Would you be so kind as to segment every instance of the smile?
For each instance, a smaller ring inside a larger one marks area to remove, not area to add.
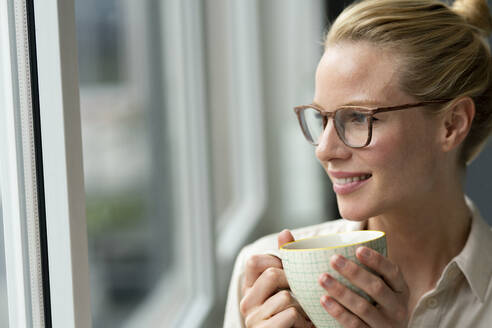
[[[373,174],[362,174],[358,176],[344,177],[338,177],[340,178],[333,177],[333,188],[334,192],[338,195],[346,195],[351,193],[359,189],[369,182]]]
[[[333,178],[333,182],[338,185],[345,185],[354,182],[363,181],[361,180],[366,180],[371,177],[371,174],[366,174],[364,175],[351,177],[343,178]]]

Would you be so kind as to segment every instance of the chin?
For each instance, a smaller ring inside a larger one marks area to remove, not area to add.
[[[338,208],[342,218],[353,221],[364,221],[372,217],[374,213],[365,205],[361,202],[348,202],[341,200],[337,197]]]
[[[353,214],[355,215],[349,214],[345,215],[341,212],[342,219],[343,218],[351,221],[355,221],[360,222],[368,220],[371,216],[365,215],[361,215]]]

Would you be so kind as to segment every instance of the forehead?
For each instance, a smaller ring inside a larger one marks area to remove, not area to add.
[[[348,42],[328,46],[320,61],[316,73],[315,102],[327,109],[332,110],[337,107],[351,104],[384,106],[396,104],[413,99],[401,91],[398,82],[399,57],[389,49],[385,49],[363,42]]]

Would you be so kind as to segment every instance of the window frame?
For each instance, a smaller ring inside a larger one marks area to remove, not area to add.
[[[5,256],[9,317],[9,325],[13,327],[26,327],[32,320],[30,307],[29,266],[26,252],[27,240],[24,217],[25,209],[23,192],[22,171],[23,164],[21,155],[22,151],[20,144],[22,144],[18,111],[19,106],[15,43],[16,39],[15,34],[14,8],[12,2],[0,1],[0,79],[2,87],[0,91],[0,176],[3,210]]]
[[[33,12],[34,2],[22,0],[5,0],[0,2],[2,18],[0,24],[0,58],[2,86],[0,100],[2,104],[1,119],[1,173],[9,314],[9,324],[13,327],[47,326],[62,327],[90,327],[86,228],[84,203],[83,178],[81,162],[80,119],[78,104],[77,65],[73,50],[75,37],[73,1],[53,1],[45,3]],[[40,158],[41,144],[37,128],[40,120],[44,124],[40,134],[43,141],[44,157]],[[46,258],[46,250],[43,240],[47,241],[51,254]],[[46,223],[47,233],[42,235],[41,223]],[[47,259],[47,269],[41,263]],[[46,222],[42,222],[45,212],[47,216]],[[47,177],[45,185],[40,181]],[[36,91],[39,85],[39,99]],[[34,20],[38,24],[34,30]]]
[[[77,49],[75,27],[74,1],[58,0],[34,4],[34,10],[36,29],[39,94],[39,101],[41,120],[41,135],[43,146],[43,158],[47,235],[48,242],[52,323],[53,327],[91,327],[90,290],[88,262],[87,229],[85,210],[85,196],[83,170],[78,78]]]
[[[234,0],[229,2],[228,12],[229,18],[223,28],[230,32],[226,41],[228,50],[226,58],[228,77],[230,85],[230,95],[227,100],[230,111],[229,126],[234,127],[229,133],[231,156],[229,160],[232,166],[233,198],[228,208],[216,219],[219,227],[216,232],[218,236],[217,245],[217,255],[219,262],[230,266],[240,249],[244,245],[263,216],[267,203],[267,175],[265,151],[265,140],[264,130],[265,112],[263,103],[260,50],[260,34],[259,27],[260,23],[258,1],[252,1]]]

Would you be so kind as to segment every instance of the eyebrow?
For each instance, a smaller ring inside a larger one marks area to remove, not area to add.
[[[343,104],[339,106],[337,106],[337,108],[353,106],[360,106],[372,108],[384,107],[386,105],[381,105],[381,101],[379,101],[368,99],[364,99],[366,100],[358,100]],[[318,103],[313,101],[312,104],[317,106],[325,111],[327,111],[325,108]]]

